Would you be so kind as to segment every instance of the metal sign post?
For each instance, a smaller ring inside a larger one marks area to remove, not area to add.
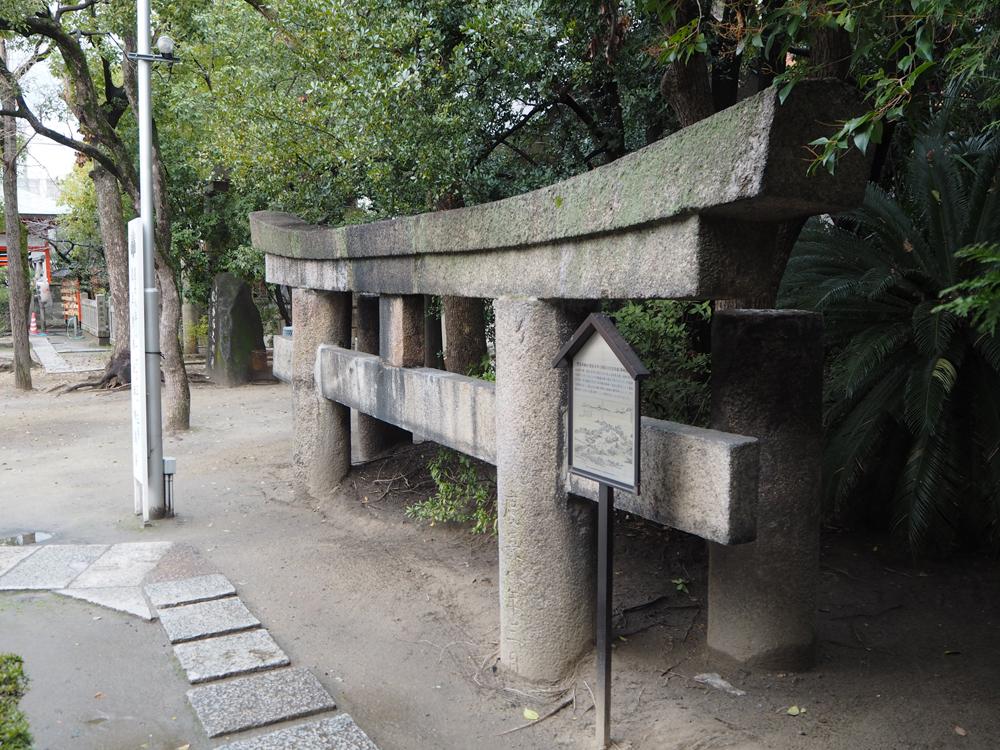
[[[570,365],[569,390],[569,471],[573,474],[595,480],[599,483],[596,636],[597,640],[596,723],[598,747],[610,748],[611,668],[614,524],[614,487],[632,493],[638,492],[640,473],[640,433],[639,380],[648,376],[649,372],[606,315],[591,314],[556,357],[552,366]]]

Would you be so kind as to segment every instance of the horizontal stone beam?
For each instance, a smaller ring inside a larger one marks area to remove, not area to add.
[[[621,491],[614,492],[616,508],[721,544],[740,544],[756,540],[756,512],[759,466],[759,448],[757,439],[643,417],[641,424],[641,475],[640,494],[634,495]],[[598,483],[576,476],[569,476],[568,492],[595,500],[598,494]]]
[[[327,260],[303,260],[271,254],[266,255],[266,275],[269,282],[302,288],[394,294],[427,294],[477,297],[524,296],[542,299],[665,298],[712,299],[764,296],[771,279],[775,233],[772,226],[760,223],[693,215],[623,234],[611,234],[533,246],[451,254]]]
[[[292,338],[281,336],[275,336],[273,340],[273,353],[272,372],[274,377],[286,383],[291,384],[292,380],[293,358],[293,349]]]
[[[618,508],[722,544],[751,542],[756,536],[755,512],[757,499],[758,447],[756,439],[645,418],[641,419],[642,493],[636,496],[618,491],[615,502]],[[427,368],[399,368],[384,365],[378,357],[332,346],[320,346],[316,357],[316,381],[322,396],[495,465],[496,461],[496,426],[494,383]],[[568,491],[596,500],[597,483],[571,476]],[[275,363],[279,358],[276,338]]]
[[[250,218],[253,245],[267,254],[267,278],[271,282],[316,289],[402,294],[457,294],[488,297],[522,295],[542,298],[667,297],[703,298],[744,297],[760,294],[772,274],[773,222],[854,208],[862,201],[868,162],[853,150],[840,161],[835,176],[823,170],[808,176],[806,144],[858,109],[857,91],[829,80],[798,83],[782,106],[772,88],[615,162],[566,181],[503,201],[369,224],[335,228],[311,226],[289,214],[256,212]],[[638,279],[644,283],[639,291],[630,285]]]
[[[250,218],[253,245],[267,254],[268,281],[327,290],[404,294],[457,294],[489,297],[525,295],[542,298],[659,297],[754,297],[760,282],[746,276],[773,275],[773,223],[852,208],[861,203],[868,173],[867,160],[854,150],[844,155],[834,176],[824,170],[807,175],[809,154],[804,145],[829,131],[830,124],[853,114],[860,108],[856,90],[830,80],[799,82],[782,106],[772,88],[630,155],[566,181],[498,202],[350,227],[316,227],[284,213],[256,212]],[[638,278],[644,281],[641,294],[627,285]]]
[[[490,463],[496,463],[495,391],[493,383],[429,368],[401,368],[384,365],[378,356],[331,346],[322,346],[317,350],[315,375],[318,389],[323,396],[389,423],[417,433],[424,437]]]
[[[707,212],[730,218],[774,222],[856,207],[863,198],[865,160],[858,154],[846,154],[833,176],[822,170],[808,176],[808,142],[829,132],[832,123],[849,116],[861,106],[857,91],[845,84],[828,81],[800,81],[782,105],[773,87],[638,151],[566,181],[508,199],[467,208],[429,213],[370,224],[335,228],[310,226],[288,215],[265,212],[250,214],[254,245],[270,254],[320,260],[465,252],[528,246],[634,229],[689,214]]]

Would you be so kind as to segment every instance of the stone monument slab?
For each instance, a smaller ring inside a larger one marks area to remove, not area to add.
[[[209,314],[208,349],[206,359],[206,370],[213,380],[224,387],[233,387],[251,382],[253,375],[252,352],[264,349],[263,330],[260,314],[255,304],[249,287],[245,281],[230,273],[219,273],[214,280],[211,292]]]

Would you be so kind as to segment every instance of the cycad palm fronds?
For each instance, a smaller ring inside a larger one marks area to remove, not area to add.
[[[863,206],[833,222],[814,220],[804,230],[788,264],[781,292],[781,306],[824,311],[830,364],[825,413],[824,496],[829,510],[862,512],[891,520],[897,540],[913,552],[945,552],[970,533],[1000,548],[1000,336],[976,330],[971,319],[953,308],[941,309],[941,293],[969,281],[983,265],[967,259],[971,246],[1000,247],[1000,143],[987,139],[959,147],[938,135],[918,139],[909,162],[907,189],[899,198],[870,185]]]

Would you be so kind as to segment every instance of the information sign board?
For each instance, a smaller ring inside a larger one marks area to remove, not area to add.
[[[638,485],[637,465],[638,383],[626,370],[602,336],[595,335],[588,340],[573,358],[570,378],[571,399],[570,467],[574,473],[607,482],[617,487],[631,489]]]
[[[148,449],[145,359],[144,270],[143,234],[141,219],[137,218],[128,222],[129,296],[130,300],[129,311],[130,339],[133,472],[135,480],[145,488],[148,483]]]
[[[639,380],[649,375],[648,371],[606,315],[591,314],[554,360],[554,365],[569,365],[569,472],[631,492],[637,492],[640,474],[640,439]]]

